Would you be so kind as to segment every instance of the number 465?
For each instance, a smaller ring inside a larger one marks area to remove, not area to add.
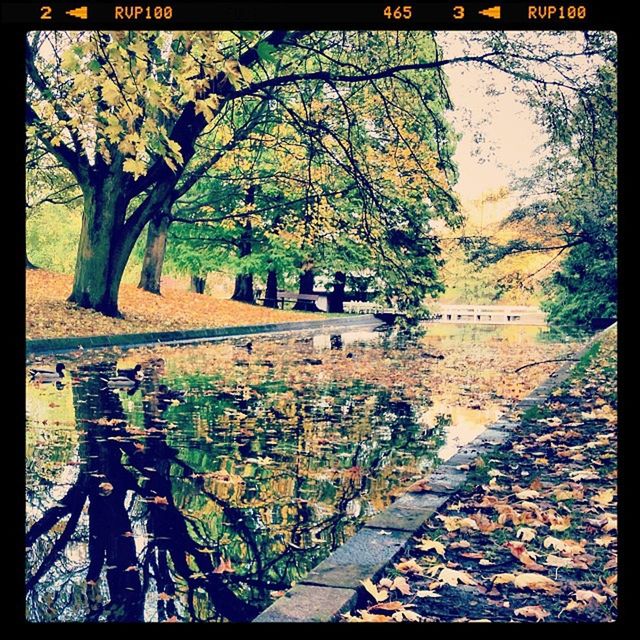
[[[387,6],[384,10],[384,16],[389,19],[393,19],[398,20],[402,19],[409,20],[412,16],[412,6],[399,6],[394,9],[393,10],[391,6]]]

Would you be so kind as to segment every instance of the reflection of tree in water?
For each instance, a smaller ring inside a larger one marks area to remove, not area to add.
[[[142,384],[144,425],[139,429],[129,426],[118,393],[104,389],[100,377],[114,372],[114,362],[78,370],[79,383],[72,388],[77,420],[87,428],[81,445],[79,473],[64,497],[43,513],[27,533],[31,571],[27,584],[31,620],[68,619],[138,621],[145,619],[248,620],[271,601],[270,592],[284,590],[354,531],[355,520],[369,514],[353,507],[369,489],[373,478],[399,450],[418,456],[436,455],[437,446],[421,439],[412,405],[384,390],[303,389],[290,399],[288,428],[277,435],[293,450],[293,464],[284,470],[256,467],[256,477],[246,482],[239,497],[223,495],[207,479],[207,471],[220,470],[218,457],[198,465],[198,447],[177,449],[169,444],[164,414],[171,405],[158,392],[158,372],[152,367]],[[233,398],[229,393],[212,394],[206,399],[214,414],[231,404],[245,415],[256,416],[274,426],[284,418],[259,395]],[[264,428],[234,435],[231,445],[239,465],[268,453],[278,462],[278,455],[268,444]],[[317,449],[312,427],[319,418],[319,398],[329,393],[338,398],[326,416],[342,439],[337,444]],[[184,419],[195,407],[172,407],[182,425],[190,423]],[[283,478],[288,481],[286,495],[278,495],[278,483]],[[86,551],[80,562],[70,549],[75,545]],[[235,572],[220,572],[231,558]],[[329,470],[330,480],[318,480],[323,470]],[[317,491],[328,494],[319,501],[311,495]],[[318,507],[331,499],[331,509]]]

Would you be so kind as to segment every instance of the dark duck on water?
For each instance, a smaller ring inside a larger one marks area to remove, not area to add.
[[[66,368],[63,363],[58,363],[55,368],[55,370],[48,368],[33,368],[29,370],[32,380],[47,382],[60,381],[64,376],[64,372]]]
[[[142,380],[144,376],[142,371],[142,367],[140,364],[136,364],[136,366],[132,368],[118,368],[117,371],[118,376],[122,376],[130,379],[136,381]]]

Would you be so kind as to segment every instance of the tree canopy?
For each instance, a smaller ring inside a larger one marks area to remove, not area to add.
[[[554,185],[566,195],[553,204],[584,238],[589,224],[600,217],[586,212],[607,204],[594,198],[615,199],[615,177],[606,178],[588,154],[610,159],[611,144],[604,140],[607,128],[587,129],[606,104],[597,105],[596,79],[578,61],[602,59],[600,82],[614,84],[615,45],[606,34],[585,34],[567,46],[551,33],[535,42],[500,32],[466,34],[461,51],[447,57],[434,32],[203,31],[199,32],[42,32],[29,33],[27,45],[27,123],[29,155],[47,180],[47,166],[55,166],[59,193],[82,198],[83,214],[71,302],[118,316],[118,292],[124,269],[143,230],[149,226],[141,286],[157,292],[168,237],[171,264],[196,276],[221,266],[243,277],[296,279],[310,274],[365,273],[376,281],[381,298],[418,315],[425,300],[443,291],[439,229],[458,226],[463,221],[455,188],[457,172],[453,159],[456,138],[446,115],[451,106],[445,73],[448,65],[461,64],[506,72],[549,123],[552,166],[540,170],[547,175],[567,171],[557,163],[579,162],[585,173],[575,184]],[[538,220],[529,204],[511,217],[511,223]],[[477,238],[470,242],[478,261],[488,256],[486,241]],[[570,286],[558,275],[550,287],[556,293]],[[523,249],[516,240],[491,255]],[[604,287],[611,277],[594,272],[595,286]],[[253,291],[245,290],[245,300],[253,301]]]

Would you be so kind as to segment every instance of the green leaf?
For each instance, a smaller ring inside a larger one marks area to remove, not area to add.
[[[95,59],[94,59],[89,62],[87,66],[89,70],[93,73],[98,73],[101,71],[102,67],[100,63]]]
[[[262,41],[257,45],[256,50],[258,56],[261,60],[273,63],[275,60],[273,56],[274,52],[276,52],[276,48],[272,46],[272,45],[265,41]]]

